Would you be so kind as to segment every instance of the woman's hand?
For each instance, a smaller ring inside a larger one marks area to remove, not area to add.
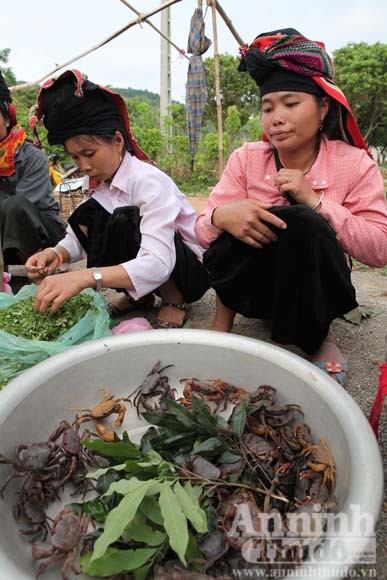
[[[306,205],[312,208],[316,206],[320,198],[320,195],[316,194],[309,184],[306,180],[303,172],[297,169],[290,169],[282,168],[278,173],[277,180],[277,184],[282,195],[286,197],[285,193],[290,193],[291,195],[298,203]]]
[[[238,239],[256,248],[261,248],[265,245],[277,240],[277,237],[267,224],[270,224],[280,229],[286,229],[286,223],[276,216],[267,210],[274,206],[271,204],[252,199],[247,199],[219,206],[214,211],[212,217],[212,222],[214,226],[226,231]]]
[[[63,302],[78,294],[85,288],[90,287],[94,287],[95,282],[89,269],[84,269],[60,274],[52,275],[44,279],[38,287],[35,300],[35,310],[43,314],[50,306],[50,312],[55,313]]]
[[[53,251],[48,249],[39,252],[30,257],[26,262],[25,265],[27,272],[28,278],[33,282],[37,282],[49,275],[53,274],[55,271],[59,261],[57,254]]]

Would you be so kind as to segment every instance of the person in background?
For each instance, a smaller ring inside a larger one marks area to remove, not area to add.
[[[11,94],[0,71],[0,229],[1,245],[5,267],[12,264],[24,264],[28,257],[42,249],[56,244],[63,236],[65,232],[65,226],[60,216],[60,208],[53,195],[50,181],[47,158],[43,151],[35,147],[32,142],[27,139],[25,131],[18,123],[16,117],[16,110],[12,103]]]
[[[248,71],[260,88],[263,141],[246,143],[232,154],[218,184],[214,187],[205,210],[198,216],[195,231],[199,243],[208,249],[204,255],[204,263],[209,272],[210,284],[217,292],[217,308],[211,329],[230,332],[236,312],[251,318],[271,319],[271,336],[273,341],[296,345],[309,355],[311,361],[343,385],[349,365],[336,343],[331,326],[332,320],[357,307],[355,290],[351,282],[350,257],[375,268],[387,265],[387,207],[380,170],[370,156],[345,96],[334,83],[332,62],[322,43],[309,40],[292,28],[261,33],[243,52],[239,70]]]
[[[196,241],[194,234],[196,214],[186,198],[168,176],[154,166],[135,141],[130,129],[128,114],[124,100],[116,93],[89,81],[78,71],[70,70],[44,84],[39,95],[35,119],[42,119],[47,130],[49,144],[62,144],[75,163],[86,175],[83,188],[86,198],[70,216],[66,235],[55,247],[36,254],[27,261],[26,267],[32,280],[44,278],[39,285],[36,296],[36,309],[42,313],[49,307],[54,313],[62,302],[89,287],[99,289],[103,287],[123,290],[125,295],[116,307],[120,313],[137,306],[153,306],[155,291],[161,296],[162,304],[153,325],[159,328],[179,328],[187,321],[188,304],[199,299],[208,288],[208,277],[201,261],[203,250]],[[87,268],[58,275],[54,271],[64,262],[72,262],[87,258]]]

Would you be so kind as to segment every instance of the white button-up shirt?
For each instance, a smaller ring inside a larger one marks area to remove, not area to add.
[[[141,245],[136,258],[121,264],[129,276],[134,287],[130,294],[136,300],[154,290],[169,279],[176,260],[174,241],[175,232],[179,232],[183,241],[201,261],[203,250],[195,239],[194,230],[196,214],[186,197],[166,174],[154,166],[126,153],[124,158],[110,185],[103,181],[92,193],[92,197],[111,214],[117,207],[132,206],[138,207],[142,218],[140,223]],[[59,244],[69,252],[72,262],[85,258],[86,254],[70,226],[68,226],[66,236]],[[89,180],[86,176],[82,189],[87,192],[89,185]]]

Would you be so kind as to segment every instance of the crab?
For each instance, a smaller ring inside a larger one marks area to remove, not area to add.
[[[30,527],[27,529],[20,530],[19,533],[32,536],[31,542],[40,539],[45,540],[50,529],[46,512],[38,500],[33,497],[30,497],[23,492],[20,495],[19,500],[14,509],[14,517],[19,524],[23,515]]]
[[[32,559],[39,560],[47,559],[39,566],[36,577],[39,577],[46,569],[51,564],[63,561],[61,572],[61,576],[62,580],[68,580],[66,572],[71,569],[76,575],[81,572],[75,567],[75,560],[77,556],[78,548],[80,541],[87,531],[91,519],[84,513],[77,516],[69,506],[61,510],[54,519],[51,532],[51,542],[52,546],[49,548],[40,548],[34,543],[32,547]]]
[[[335,467],[334,460],[325,438],[321,438],[320,443],[322,445],[311,444],[304,448],[302,453],[308,460],[308,455],[312,455],[312,461],[307,460],[307,465],[310,469],[311,473],[307,470],[302,473],[300,477],[311,477],[315,473],[323,474],[323,485],[329,485],[333,490],[335,481]]]
[[[79,431],[79,425],[76,421],[71,425],[66,421],[62,421],[56,430],[51,433],[48,441],[56,444],[61,457],[61,462],[62,470],[60,478],[51,482],[52,487],[57,489],[63,486],[69,480],[80,488],[82,485],[84,494],[92,486],[91,481],[83,478],[87,471],[87,466],[92,465],[96,465],[100,467],[106,466],[102,457],[100,458],[83,447],[81,443],[81,439],[89,438],[90,434],[86,429],[80,436]]]
[[[223,407],[219,410],[224,411],[227,407],[228,401],[236,402],[247,392],[243,389],[240,389],[220,379],[210,379],[202,381],[194,377],[181,380],[185,382],[183,390],[183,397],[178,401],[188,408],[191,408],[191,402],[193,393],[199,398],[205,401],[214,402],[215,404],[215,412],[218,411],[223,402]]]
[[[39,443],[33,443],[30,445],[20,445],[16,447],[14,459],[10,459],[0,454],[0,463],[9,464],[16,471],[8,476],[0,491],[1,498],[10,480],[20,477],[25,477],[23,485],[28,485],[28,481],[31,477],[35,480],[44,480],[51,474],[58,471],[58,466],[56,460],[57,446],[52,442],[43,442]]]
[[[112,424],[115,427],[119,427],[123,422],[126,412],[126,406],[120,401],[129,401],[128,397],[114,398],[114,395],[110,393],[109,389],[105,387],[104,392],[104,396],[99,404],[92,408],[74,408],[69,410],[80,411],[84,411],[84,415],[77,416],[74,425],[78,428],[82,423],[94,420],[98,434],[106,441],[112,442],[115,438],[114,432],[108,431],[103,423],[104,419],[113,414],[117,414],[118,416]]]
[[[136,408],[138,416],[141,405],[146,411],[152,411],[163,408],[163,401],[166,397],[174,400],[175,389],[170,388],[168,377],[161,374],[164,370],[173,366],[174,365],[168,365],[161,368],[161,361],[158,360],[146,376],[144,380],[135,390],[130,393],[129,398],[133,397],[133,403]],[[158,405],[155,402],[153,406],[147,401],[159,395],[160,399]]]

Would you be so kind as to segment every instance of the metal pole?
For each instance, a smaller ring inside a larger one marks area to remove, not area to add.
[[[161,36],[161,41],[160,84],[160,129],[164,137],[167,141],[167,152],[170,153],[171,137],[171,125],[166,125],[165,120],[166,116],[170,115],[171,95],[171,67],[170,44]],[[170,8],[166,8],[161,13],[161,30],[164,36],[170,37],[170,29],[171,25],[170,14]]]

